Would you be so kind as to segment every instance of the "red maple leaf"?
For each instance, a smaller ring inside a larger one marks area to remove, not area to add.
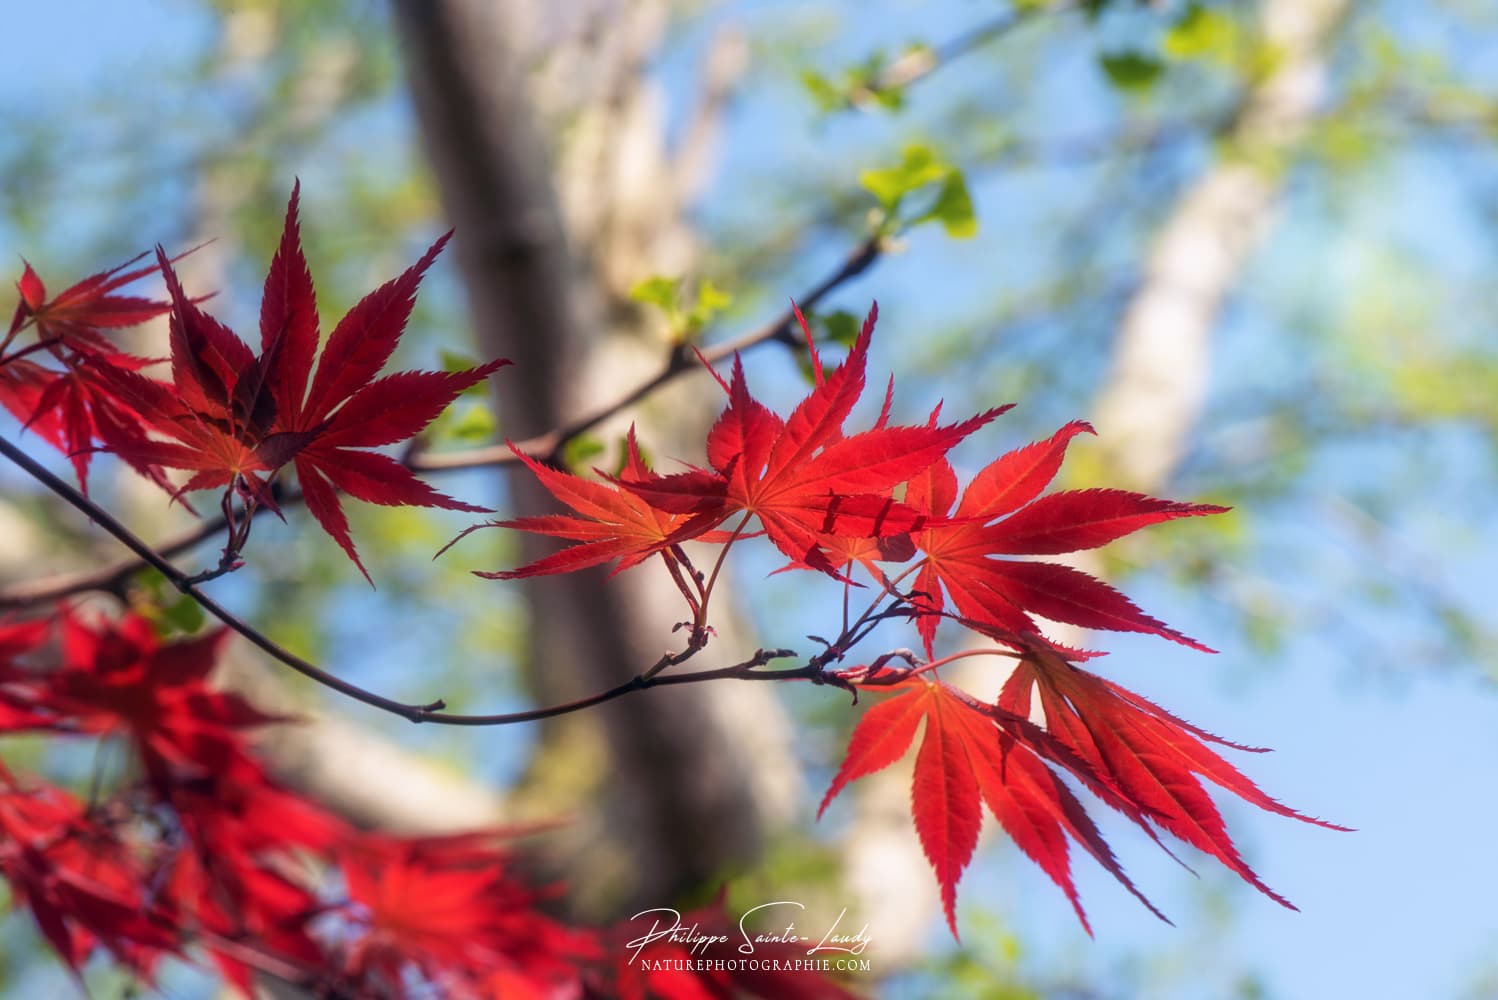
[[[1079,800],[1060,776],[1067,773],[1158,841],[1155,826],[1213,855],[1251,884],[1285,906],[1291,905],[1264,885],[1237,853],[1215,806],[1195,776],[1203,775],[1253,804],[1277,814],[1339,830],[1346,829],[1304,816],[1273,800],[1207,746],[1205,740],[1254,751],[1216,738],[1128,691],[1073,666],[1047,645],[1036,644],[1009,680],[997,705],[983,704],[961,690],[929,677],[856,668],[845,673],[857,683],[899,692],[869,709],[854,729],[844,761],[823,798],[819,815],[850,782],[890,766],[904,755],[925,723],[913,777],[912,806],[917,833],[941,887],[945,913],[955,936],[955,886],[974,853],[981,824],[981,801],[1020,848],[1066,893],[1084,927],[1091,933],[1071,872],[1069,844],[1074,841],[1157,916],[1166,919],[1130,881]],[[1029,721],[1032,689],[1039,691],[1045,726]]]
[[[59,613],[61,662],[49,670],[12,671],[0,687],[11,701],[25,701],[32,713],[49,728],[103,735],[126,735],[139,754],[149,776],[160,783],[180,779],[183,774],[200,775],[220,765],[225,750],[244,753],[244,730],[278,720],[257,710],[239,695],[215,689],[208,681],[228,632],[220,630],[177,642],[163,642],[146,619],[133,613],[116,622],[90,623],[65,608]]]
[[[909,483],[905,502],[931,519],[928,527],[912,536],[924,557],[913,585],[922,612],[918,625],[929,655],[945,602],[943,590],[965,623],[999,640],[1022,647],[1026,638],[1042,634],[1031,614],[1085,628],[1152,633],[1210,653],[1205,646],[1149,616],[1117,590],[1079,570],[1061,564],[999,558],[1010,555],[1050,555],[1098,547],[1148,525],[1177,518],[1222,513],[1227,507],[1162,500],[1120,490],[1067,491],[1039,497],[1060,467],[1067,443],[1077,434],[1093,430],[1086,423],[1073,422],[1048,439],[1005,454],[978,473],[958,500],[956,475],[945,460],[935,462]]]
[[[551,996],[553,992],[538,986],[574,981],[578,960],[597,957],[591,936],[570,930],[541,914],[535,905],[545,895],[516,878],[509,853],[497,844],[497,833],[485,831],[445,836],[407,838],[370,834],[351,842],[340,852],[356,936],[344,959],[343,975],[368,995],[405,994],[398,989],[414,972],[451,996],[479,996],[480,985],[504,972],[507,984],[528,983],[529,991],[514,990],[515,995]]]
[[[0,403],[28,428],[32,429],[71,460],[83,491],[88,493],[88,475],[96,443],[123,452],[122,457],[140,474],[165,487],[167,482],[160,468],[133,457],[134,450],[148,444],[142,417],[93,378],[88,367],[78,364],[79,355],[72,355],[63,370],[46,368],[24,358],[0,365]],[[133,367],[144,362],[118,354],[108,363],[117,367]]]
[[[169,310],[170,304],[145,298],[114,294],[118,289],[157,270],[158,264],[127,270],[141,256],[114,269],[88,277],[48,300],[43,282],[28,262],[17,284],[20,296],[9,330],[0,343],[0,352],[24,329],[34,326],[37,342],[0,358],[0,404],[70,458],[85,494],[88,488],[88,473],[95,444],[128,446],[145,440],[142,417],[93,378],[85,362],[90,359],[133,372],[149,362],[120,351],[104,331],[140,324]],[[165,485],[160,468],[138,461],[130,463],[142,474]],[[62,367],[48,369],[25,356],[45,353]]]
[[[1242,858],[1228,834],[1220,813],[1199,780],[1202,776],[1263,810],[1341,832],[1349,829],[1301,814],[1271,798],[1208,746],[1209,742],[1248,752],[1266,751],[1226,741],[1173,715],[1143,697],[1073,665],[1052,649],[1038,648],[1027,653],[1005,685],[997,707],[1020,717],[1028,716],[1037,697],[1048,735],[1081,763],[1072,770],[1104,798],[1148,832],[1152,824],[1212,856],[1270,898],[1294,910],[1293,905],[1262,882]]]
[[[176,821],[158,873],[132,873],[131,886],[150,885],[150,902],[199,939],[228,979],[248,992],[253,972],[237,942],[251,941],[281,957],[317,970],[323,954],[308,926],[323,908],[297,851],[331,852],[348,837],[347,826],[326,811],[279,786],[252,754],[248,731],[278,718],[260,712],[237,694],[217,690],[208,682],[226,633],[220,631],[173,643],[160,640],[144,617],[129,615],[117,622],[91,623],[65,609],[60,614],[60,663],[32,665],[5,662],[10,651],[23,656],[48,636],[47,621],[0,629],[0,704],[26,705],[32,715],[15,726],[125,736],[147,781],[129,793],[138,803],[143,790],[153,803],[154,825]]]
[[[748,388],[740,359],[736,357],[730,382],[722,383],[730,402],[708,435],[707,454],[712,471],[700,470],[628,484],[629,488],[660,509],[676,513],[713,514],[715,524],[736,513],[757,517],[769,539],[799,568],[810,568],[837,575],[836,567],[820,544],[826,535],[872,538],[906,535],[923,527],[931,518],[892,497],[895,488],[940,459],[969,434],[1008,408],[994,409],[953,425],[888,426],[888,406],[873,429],[849,436],[842,428],[864,391],[867,354],[877,313],[877,305],[870,313],[844,364],[828,375],[812,346],[813,389],[784,421],[753,397]],[[801,319],[809,345],[812,334]]]
[[[923,720],[925,727],[915,766],[912,793],[913,816],[922,846],[936,873],[949,926],[956,936],[955,901],[957,884],[977,845],[984,803],[1014,841],[1068,896],[1085,928],[1090,929],[1071,875],[1068,842],[1074,840],[1153,911],[1154,907],[1133,886],[1074,794],[1027,744],[1018,741],[968,695],[944,683],[920,676],[893,686],[900,693],[871,707],[855,726],[844,761],[823,798],[818,816],[849,782],[891,766],[907,752]],[[1030,743],[1047,746],[1044,733],[1016,718],[1006,722],[1024,731]]]
[[[295,874],[294,850],[330,851],[348,836],[346,825],[328,812],[279,786],[252,754],[248,731],[279,719],[261,712],[238,694],[215,690],[208,681],[227,633],[222,630],[175,642],[161,642],[145,619],[132,614],[117,622],[91,625],[65,610],[61,616],[61,662],[55,669],[26,673],[14,683],[49,725],[101,735],[124,734],[140,759],[152,799],[171,808],[182,843],[169,859],[158,898],[220,939],[263,941],[278,953],[316,966],[321,954],[305,925],[319,912],[318,899]],[[248,984],[250,969],[235,952],[207,940],[210,953],[233,982]]]
[[[512,451],[554,497],[573,510],[577,515],[541,515],[489,522],[466,529],[454,542],[475,530],[488,527],[508,528],[578,542],[515,570],[475,573],[488,579],[513,579],[539,575],[570,572],[618,560],[614,573],[630,569],[659,551],[671,562],[670,545],[676,541],[699,534],[698,528],[721,520],[715,513],[693,515],[669,513],[653,506],[634,493],[605,482],[587,479],[544,465],[510,445]],[[633,426],[626,436],[625,464],[618,481],[626,484],[647,482],[655,477],[640,454]]]
[[[409,371],[375,378],[395,351],[411,313],[419,282],[451,235],[442,236],[416,264],[359,301],[332,330],[313,369],[319,338],[315,294],[302,250],[297,215],[299,187],[292,191],[280,246],[270,266],[261,303],[261,354],[189,300],[162,249],[156,251],[171,299],[171,385],[95,361],[97,376],[170,440],[112,443],[111,449],[140,462],[192,473],[180,491],[232,488],[251,505],[275,506],[267,485],[283,466],[294,463],[308,510],[369,579],[353,543],[339,498],[340,491],[366,502],[483,511],[435,491],[393,458],[368,449],[399,443],[419,433],[461,393],[509,362],[502,360],[459,372]]]
[[[222,973],[246,995],[252,995],[253,968],[240,953],[222,942],[251,941],[312,971],[323,967],[324,951],[312,933],[312,922],[327,909],[300,854],[309,851],[325,856],[335,853],[351,834],[343,822],[319,806],[279,786],[245,749],[227,740],[215,744],[216,759],[200,761],[207,767],[198,774],[173,773],[171,782],[157,784],[155,790],[176,816],[184,843],[173,854],[162,895],[176,911],[210,933],[203,942]]]
[[[89,276],[48,299],[44,283],[29,263],[25,261],[22,276],[17,282],[19,299],[4,341],[8,344],[22,329],[34,324],[41,341],[56,341],[58,347],[114,355],[120,351],[99,332],[138,325],[166,312],[171,307],[166,303],[141,297],[115,294],[119,289],[156,271],[159,264],[154,264],[127,270],[147,256],[143,253],[115,268]]]
[[[0,624],[0,732],[46,728],[53,724],[52,717],[38,711],[24,659],[46,643],[52,624],[46,619],[32,621]]]

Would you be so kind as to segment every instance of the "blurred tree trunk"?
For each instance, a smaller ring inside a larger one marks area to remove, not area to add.
[[[608,401],[664,358],[665,345],[609,328],[629,315],[619,291],[650,266],[679,273],[690,260],[690,233],[681,225],[682,163],[664,156],[661,123],[641,97],[642,75],[664,20],[661,5],[578,5],[567,10],[485,0],[395,0],[416,114],[448,216],[482,351],[514,360],[513,376],[499,379],[498,396],[503,433],[517,437],[548,429]],[[585,911],[665,904],[682,891],[708,884],[755,860],[768,829],[786,816],[798,780],[784,720],[769,691],[750,685],[701,685],[637,695],[549,724],[532,770],[536,812],[576,817],[558,839],[565,869]],[[530,616],[529,683],[540,703],[572,698],[627,681],[653,662],[673,640],[671,625],[685,616],[675,589],[646,566],[615,582],[595,571],[526,582]],[[570,155],[553,154],[538,114],[548,103],[573,103]],[[709,408],[675,388],[670,399],[652,401],[688,439]],[[511,511],[525,515],[555,510],[555,501],[526,475],[510,477]],[[714,645],[730,663],[753,648],[722,630]],[[551,92],[532,68],[544,52],[549,67],[567,69]],[[524,560],[549,551],[541,539],[526,539]],[[566,206],[558,202],[558,188],[575,194]],[[568,222],[583,241],[569,246]],[[555,183],[554,162],[569,168]]]

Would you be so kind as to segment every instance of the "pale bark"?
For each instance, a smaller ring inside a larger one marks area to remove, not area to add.
[[[1205,398],[1210,372],[1211,335],[1220,312],[1244,268],[1269,229],[1282,186],[1283,154],[1303,136],[1321,103],[1326,73],[1325,42],[1349,9],[1349,0],[1272,0],[1262,9],[1263,34],[1274,55],[1274,68],[1248,99],[1228,137],[1228,155],[1186,190],[1162,228],[1151,250],[1142,284],[1126,308],[1116,341],[1112,372],[1095,407],[1095,423],[1123,485],[1144,489],[1161,489],[1182,460]]]

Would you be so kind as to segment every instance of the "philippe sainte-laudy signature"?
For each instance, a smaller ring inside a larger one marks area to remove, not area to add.
[[[786,900],[764,903],[747,910],[740,917],[735,932],[717,926],[705,930],[696,923],[684,925],[682,914],[673,908],[661,907],[640,911],[630,919],[639,921],[650,919],[652,924],[647,932],[627,942],[626,947],[631,949],[630,964],[634,962],[648,945],[661,941],[687,947],[692,956],[702,956],[725,945],[735,944],[738,955],[753,956],[760,945],[808,945],[805,954],[809,956],[832,953],[862,955],[870,942],[867,923],[855,933],[848,933],[842,926],[848,911],[844,908],[826,931],[820,935],[802,934],[793,919],[772,931],[753,931],[749,924],[762,922],[767,911],[786,906],[805,911],[805,905],[799,902]]]

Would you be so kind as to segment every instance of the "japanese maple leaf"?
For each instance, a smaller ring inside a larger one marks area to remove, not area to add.
[[[977,845],[984,803],[1017,845],[1067,894],[1085,928],[1092,933],[1071,875],[1069,841],[1074,841],[1158,916],[1159,912],[1132,884],[1075,795],[1029,745],[1018,741],[997,722],[996,715],[956,688],[923,675],[889,687],[898,693],[867,710],[853,731],[846,756],[822,801],[818,816],[850,782],[888,767],[905,755],[924,721],[924,732],[916,758],[912,788],[913,815],[919,839],[937,877],[949,926],[956,936],[956,886]],[[1045,733],[1018,716],[1002,715],[1003,723],[1024,733],[1033,746],[1049,747]]]
[[[617,560],[614,574],[631,568],[683,538],[698,535],[698,526],[705,527],[722,519],[712,512],[696,515],[672,514],[652,506],[641,497],[619,485],[578,477],[534,460],[511,444],[511,450],[553,496],[577,513],[531,516],[486,523],[467,529],[458,538],[484,527],[504,527],[578,542],[515,570],[475,573],[488,579],[511,579],[573,571]],[[626,436],[625,466],[618,480],[625,484],[642,483],[656,478],[641,457],[633,426]]]
[[[0,731],[15,731],[50,727],[55,720],[38,709],[29,680],[29,674],[22,660],[45,643],[51,630],[51,623],[46,619],[25,622],[0,624]]]
[[[411,313],[420,281],[451,235],[440,237],[415,265],[363,298],[338,322],[318,356],[319,337],[315,293],[301,246],[298,219],[299,186],[292,191],[279,248],[271,263],[262,298],[260,354],[190,301],[160,247],[157,256],[171,299],[171,386],[116,369],[100,370],[100,376],[169,440],[115,449],[140,461],[192,473],[182,490],[234,488],[252,504],[273,505],[268,482],[284,465],[294,464],[308,510],[368,579],[351,537],[338,495],[341,491],[366,502],[483,511],[438,492],[393,458],[367,449],[399,443],[419,433],[461,393],[509,362],[502,360],[458,372],[409,371],[375,378],[395,351]]]
[[[929,655],[945,600],[943,589],[964,622],[1002,641],[1041,634],[1032,614],[1086,628],[1152,633],[1210,653],[1205,646],[1144,613],[1119,591],[1079,570],[1061,564],[1000,558],[1012,555],[1051,555],[1098,547],[1148,525],[1177,518],[1222,513],[1229,508],[1163,500],[1121,490],[1095,489],[1040,495],[1058,471],[1068,442],[1079,433],[1093,431],[1085,422],[1073,422],[1048,439],[1008,453],[978,472],[958,500],[956,475],[945,460],[934,462],[908,485],[905,502],[931,520],[928,526],[913,537],[924,558],[912,587],[924,612],[917,624]]]
[[[322,949],[312,933],[312,921],[326,909],[297,855],[305,850],[327,855],[339,850],[351,834],[346,824],[316,804],[278,785],[246,748],[225,740],[204,748],[204,770],[195,774],[175,773],[169,783],[157,783],[157,794],[175,813],[185,843],[174,854],[162,894],[174,909],[221,939],[261,941],[278,955],[317,969],[324,965]],[[204,942],[225,976],[250,996],[253,971],[233,949],[218,948],[213,937]]]
[[[138,325],[166,312],[171,307],[167,303],[141,297],[116,294],[121,288],[156,271],[159,265],[155,264],[129,269],[148,255],[143,253],[123,264],[81,280],[49,299],[44,282],[29,263],[23,261],[24,270],[17,284],[19,299],[5,339],[7,343],[28,324],[34,324],[39,337],[46,341],[58,341],[59,345],[113,356],[121,352],[100,331]]]
[[[202,947],[209,953],[224,979],[246,997],[254,997],[258,970],[233,943],[248,941],[284,962],[297,963],[312,980],[324,966],[325,953],[310,926],[326,907],[316,892],[294,875],[298,867],[284,851],[280,856],[246,857],[232,846],[226,854],[225,845],[196,839],[171,854],[159,893],[181,920],[190,920]]]
[[[51,625],[47,619],[36,619],[29,621],[0,623],[0,666],[8,667],[13,665],[16,659],[36,650],[45,642]]]
[[[918,531],[930,517],[892,498],[893,489],[941,458],[961,440],[1004,410],[998,408],[949,426],[888,426],[883,416],[873,430],[845,436],[844,423],[864,391],[868,349],[877,313],[877,305],[870,313],[845,362],[830,374],[824,373],[819,356],[812,346],[814,388],[784,421],[753,397],[748,389],[741,360],[736,356],[730,383],[723,383],[730,402],[709,433],[706,452],[712,471],[698,470],[630,485],[632,489],[656,507],[675,513],[716,513],[720,520],[739,512],[757,517],[769,538],[791,561],[791,567],[811,568],[837,575],[836,567],[819,543],[824,535],[883,538]]]
[[[365,834],[343,851],[343,871],[355,921],[364,931],[352,944],[345,961],[345,973],[353,982],[402,983],[413,970],[430,982],[448,989],[443,995],[476,995],[475,985],[503,970],[532,982],[571,978],[577,959],[591,955],[589,936],[575,933],[542,915],[535,905],[542,895],[516,878],[509,853],[496,845],[495,833],[483,832],[445,836],[410,838]]]
[[[106,331],[140,324],[169,310],[170,304],[140,297],[115,294],[120,288],[157,270],[158,264],[127,270],[141,256],[114,269],[88,277],[48,300],[44,283],[28,263],[17,285],[20,296],[8,333],[0,342],[0,351],[26,326],[34,326],[38,342],[0,359],[0,404],[70,458],[85,494],[94,445],[129,444],[145,440],[142,417],[89,376],[85,361],[93,358],[105,364],[134,371],[148,363],[121,350],[106,337]],[[134,461],[136,471],[165,485],[160,468]],[[61,364],[60,369],[47,368],[22,355],[47,355]]]
[[[89,485],[88,475],[96,443],[120,451],[135,471],[165,487],[167,483],[160,468],[133,457],[137,449],[148,444],[141,416],[89,375],[89,368],[73,363],[60,370],[47,368],[23,358],[0,365],[0,403],[28,428],[36,432],[70,459],[85,495]],[[133,369],[144,363],[124,355],[115,355],[107,364]]]
[[[1085,765],[1074,770],[1148,833],[1148,823],[1211,855],[1270,898],[1294,910],[1294,906],[1263,883],[1238,852],[1213,801],[1198,779],[1204,777],[1265,811],[1338,831],[1348,829],[1300,814],[1273,799],[1207,745],[1211,742],[1249,752],[1265,752],[1221,739],[1173,715],[1139,695],[1075,666],[1051,649],[1037,648],[1027,653],[1005,685],[997,707],[1018,717],[1028,716],[1037,697],[1045,719],[1045,731]]]

